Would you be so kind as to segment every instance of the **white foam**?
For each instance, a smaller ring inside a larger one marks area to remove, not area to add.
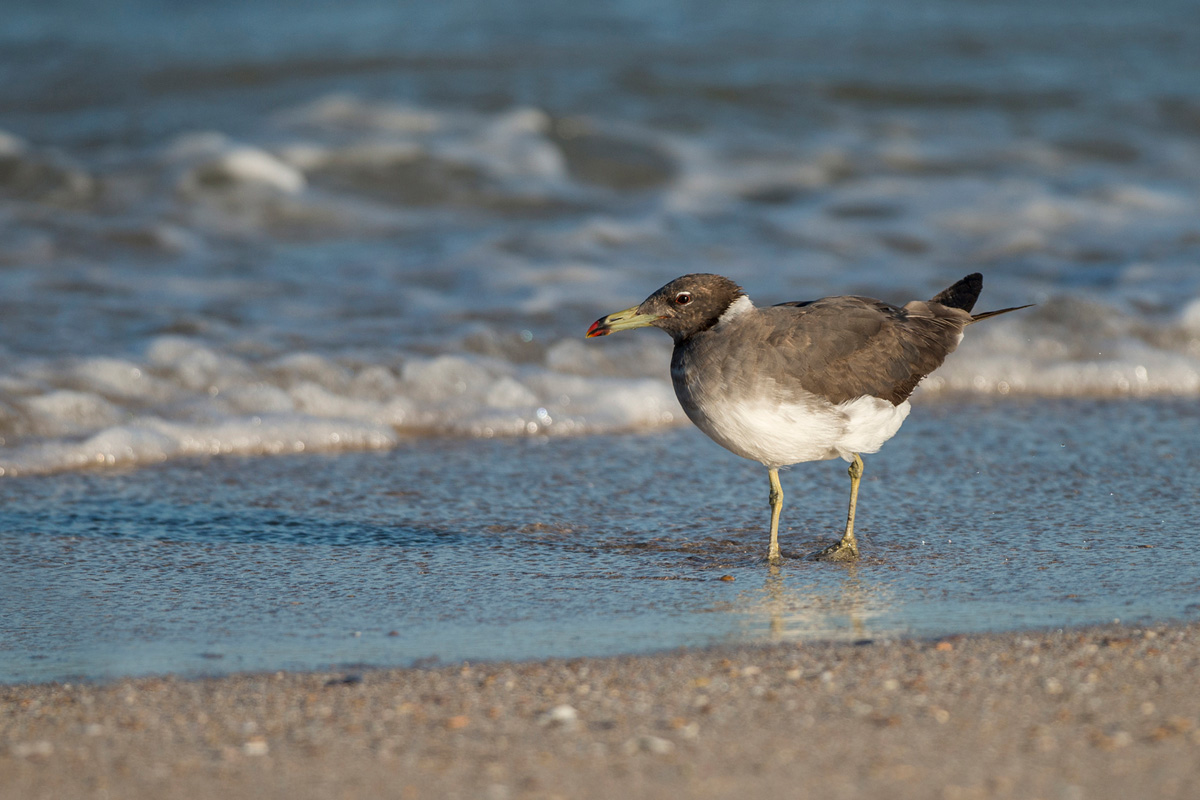
[[[470,436],[561,435],[638,429],[678,423],[680,416],[667,380],[563,373],[540,364],[520,364],[492,357],[461,355],[408,359],[399,372],[379,364],[350,364],[308,352],[255,362],[182,337],[163,337],[151,345],[144,363],[105,358],[28,365],[33,380],[10,378],[0,384],[0,431],[10,439],[0,462],[4,474],[36,474],[79,468],[128,466],[203,454],[252,454],[387,447],[406,433]],[[575,344],[562,343],[559,358]],[[51,388],[57,383],[78,388]]]
[[[0,130],[0,156],[7,157],[15,157],[21,155],[26,151],[27,147],[26,143],[18,137],[6,131]]]
[[[1186,331],[1200,336],[1200,297],[1188,303],[1181,311],[1180,316],[1180,325]],[[1196,339],[1191,339],[1189,343],[1189,350],[1195,351]]]
[[[560,150],[547,139],[550,126],[549,116],[537,109],[519,109],[501,116],[487,125],[475,140],[479,153],[487,155],[489,168],[496,174],[508,177],[528,177],[559,182],[566,177],[565,160]]]
[[[78,361],[70,369],[70,378],[93,391],[105,396],[129,401],[136,400],[150,400],[164,397],[169,390],[158,380],[148,375],[142,367],[128,360],[103,357],[98,357]]]
[[[180,188],[191,194],[215,189],[222,190],[231,185],[256,185],[292,194],[302,191],[307,184],[302,172],[263,150],[248,146],[235,146],[199,164],[186,172],[180,182]]]
[[[429,110],[388,104],[369,103],[354,95],[336,94],[321,98],[309,104],[282,114],[280,118],[284,123],[300,126],[318,126],[361,131],[366,130],[396,134],[430,134],[446,126],[448,115]]]
[[[1108,307],[1051,303],[1039,315],[1026,319],[992,320],[967,329],[965,340],[940,369],[922,383],[921,392],[951,391],[978,394],[1024,394],[1036,396],[1129,397],[1192,395],[1200,393],[1200,336],[1187,330],[1185,317],[1182,324],[1151,332],[1152,342],[1139,338],[1140,323]]]
[[[115,424],[123,417],[122,412],[114,405],[95,393],[66,390],[57,390],[25,398],[16,404],[28,415],[31,429],[41,436],[66,436]]]
[[[130,425],[108,428],[82,441],[34,443],[7,449],[0,456],[0,475],[36,475],[91,468],[125,468],[160,462],[178,457],[206,455],[259,455],[385,448],[394,445],[397,435],[390,429],[361,423],[320,421],[301,417],[281,416],[222,421],[208,424],[171,422],[151,417]]]

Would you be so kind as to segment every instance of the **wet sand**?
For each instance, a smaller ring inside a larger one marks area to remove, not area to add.
[[[15,685],[0,688],[0,798],[120,797],[263,798],[580,798],[776,796],[826,798],[1179,798],[1200,796],[1200,696],[1194,680],[1200,665],[1200,623],[837,644],[799,644],[702,650],[647,656],[332,673],[246,674],[214,679],[149,678],[102,684]]]

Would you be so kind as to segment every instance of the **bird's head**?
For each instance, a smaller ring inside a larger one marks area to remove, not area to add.
[[[746,297],[740,286],[727,278],[713,274],[691,274],[673,280],[655,292],[639,305],[606,316],[593,323],[587,331],[586,338],[593,338],[624,330],[647,326],[657,327],[667,332],[677,343],[714,326],[734,303]]]

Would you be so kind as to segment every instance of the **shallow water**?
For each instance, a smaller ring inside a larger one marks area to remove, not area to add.
[[[991,403],[920,403],[897,438],[867,462],[857,521],[865,557],[857,566],[818,564],[798,558],[839,534],[848,484],[842,461],[802,465],[784,474],[783,567],[766,566],[766,481],[762,468],[726,453],[690,427],[644,435],[477,441],[441,438],[407,441],[387,452],[302,457],[193,459],[133,472],[88,472],[0,481],[7,525],[0,535],[0,586],[4,586],[0,680],[9,682],[170,672],[192,675],[271,669],[317,669],[645,652],[684,646],[804,639],[871,639],[1105,622],[1196,618],[1200,613],[1199,510],[1196,503],[1200,411],[1184,401],[1007,401]]]

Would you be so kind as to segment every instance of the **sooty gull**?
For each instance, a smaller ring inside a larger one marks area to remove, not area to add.
[[[908,399],[918,383],[955,350],[969,324],[1027,306],[970,314],[982,288],[982,276],[975,272],[926,301],[912,301],[901,307],[865,297],[841,296],[758,308],[732,280],[713,274],[689,274],[668,283],[637,306],[600,318],[588,328],[587,339],[644,326],[659,327],[675,340],[670,369],[675,392],[687,416],[711,439],[734,453],[768,467],[771,514],[768,561],[779,563],[778,526],[783,497],[777,471],[783,466],[838,457],[850,462],[851,491],[845,532],[840,541],[813,555],[820,560],[849,561],[859,558],[854,529],[855,504],[863,468],[861,454],[874,453],[896,433],[910,411]]]

